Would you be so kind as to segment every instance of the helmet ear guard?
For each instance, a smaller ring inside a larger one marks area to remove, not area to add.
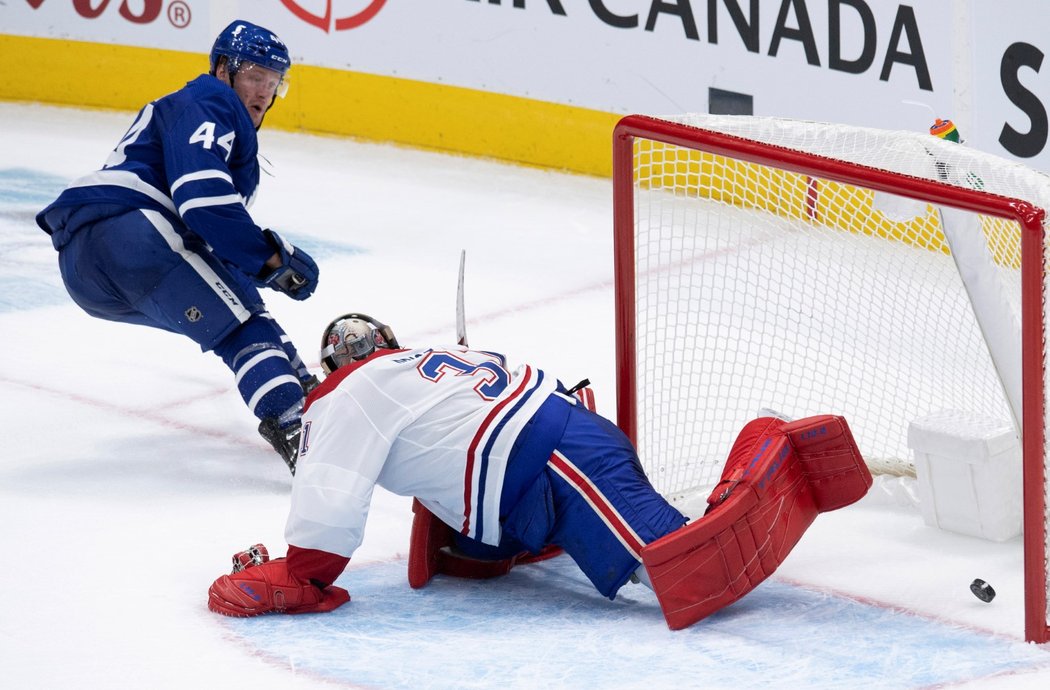
[[[390,327],[365,314],[351,312],[338,317],[331,322],[325,329],[322,336],[320,359],[323,370],[328,375],[350,362],[363,359],[378,349],[399,349],[400,345]]]

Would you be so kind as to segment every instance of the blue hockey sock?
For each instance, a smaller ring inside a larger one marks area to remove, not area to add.
[[[312,375],[299,355],[290,338],[268,312],[263,312],[259,316],[269,321],[278,334],[281,345],[288,357],[291,366],[295,371],[300,381],[305,382],[310,379]]]
[[[234,373],[239,392],[251,412],[259,419],[276,418],[281,428],[299,421],[304,398],[300,374],[292,363],[282,340],[288,338],[268,316],[254,315],[234,331],[213,350]]]

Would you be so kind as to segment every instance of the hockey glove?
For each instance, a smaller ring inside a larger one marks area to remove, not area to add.
[[[316,290],[320,271],[313,259],[304,251],[284,240],[276,233],[270,230],[263,230],[265,237],[280,257],[281,265],[261,280],[263,285],[283,293],[297,300],[305,300]]]
[[[250,617],[273,612],[292,614],[330,612],[350,600],[350,594],[344,589],[331,584],[323,589],[289,574],[286,559],[282,558],[261,562],[254,558],[240,559],[235,555],[235,564],[239,559],[244,569],[219,577],[209,588],[208,606],[210,610],[225,615],[239,617]]]

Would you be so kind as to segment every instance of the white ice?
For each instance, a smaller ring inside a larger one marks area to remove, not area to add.
[[[341,580],[355,599],[331,616],[275,617],[232,622],[206,610],[206,587],[228,567],[231,553],[260,541],[281,554],[290,478],[281,462],[259,437],[221,362],[186,340],[160,331],[91,319],[74,306],[60,285],[54,252],[31,218],[67,181],[100,166],[129,123],[132,115],[3,103],[0,108],[0,383],[6,451],[0,459],[0,684],[8,688],[101,687],[109,688],[506,687],[945,687],[1045,688],[1050,684],[1050,650],[1023,643],[1021,539],[999,544],[930,529],[901,491],[879,485],[861,504],[821,517],[774,578],[738,605],[683,633],[668,632],[648,591],[631,585],[615,603],[595,595],[565,558],[485,584],[440,580],[413,594],[403,576],[411,512],[409,500],[377,490],[364,543]],[[395,147],[263,130],[262,146],[274,175],[265,179],[252,215],[312,252],[323,268],[320,289],[303,304],[268,294],[269,307],[313,365],[321,328],[335,315],[362,310],[391,323],[403,344],[437,345],[454,340],[455,283],[460,249],[467,249],[466,301],[470,344],[531,362],[570,382],[589,376],[603,414],[614,416],[611,184],[602,180]],[[994,584],[999,597],[985,605],[967,590],[975,576]]]

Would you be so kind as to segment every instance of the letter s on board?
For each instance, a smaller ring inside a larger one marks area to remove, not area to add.
[[[1005,96],[1031,120],[1031,129],[1026,133],[1017,132],[1009,123],[1004,123],[998,142],[1009,152],[1017,157],[1028,158],[1038,155],[1046,146],[1048,135],[1048,113],[1038,96],[1021,84],[1019,74],[1022,67],[1030,67],[1037,73],[1041,66],[1044,55],[1039,49],[1029,43],[1017,42],[1009,46],[1004,53],[1000,67],[1000,79]]]

